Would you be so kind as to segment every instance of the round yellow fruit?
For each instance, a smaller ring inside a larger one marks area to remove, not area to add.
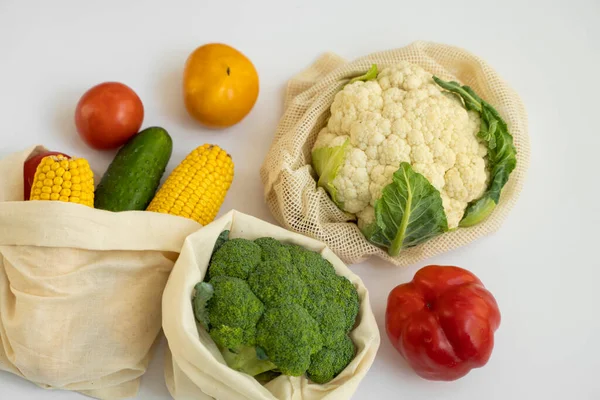
[[[185,65],[183,84],[185,105],[188,112],[192,117],[204,125],[215,128],[225,128],[236,124],[249,114],[257,101],[259,90],[259,78],[256,69],[251,61],[242,53],[230,46],[218,43],[211,43],[199,47],[192,52],[188,58]]]

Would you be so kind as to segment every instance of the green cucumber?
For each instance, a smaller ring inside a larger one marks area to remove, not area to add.
[[[155,195],[172,153],[172,140],[167,131],[159,127],[149,127],[135,135],[124,145],[120,149],[96,188],[94,208],[116,212],[134,210],[145,210]]]

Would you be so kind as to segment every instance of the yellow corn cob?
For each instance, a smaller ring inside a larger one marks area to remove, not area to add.
[[[148,206],[146,211],[151,211],[186,217],[194,220],[203,225],[207,225],[214,220],[232,183],[234,172],[234,164],[229,154],[216,145],[204,144],[191,152],[171,173]]]
[[[37,168],[31,188],[30,200],[54,200],[81,204],[92,207],[94,206],[94,180],[93,173],[87,160],[80,158],[74,158],[70,159],[61,155],[52,155],[43,158]]]

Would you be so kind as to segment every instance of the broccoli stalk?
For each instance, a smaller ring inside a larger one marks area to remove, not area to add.
[[[262,374],[266,372],[275,370],[277,366],[267,359],[259,359],[257,352],[257,348],[248,346],[243,346],[235,350],[223,348],[219,348],[224,359],[229,367],[240,372],[245,373],[253,377]]]

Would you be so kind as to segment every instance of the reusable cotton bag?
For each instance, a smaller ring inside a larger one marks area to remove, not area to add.
[[[367,290],[358,276],[352,273],[337,256],[322,243],[236,211],[231,211],[187,238],[166,286],[163,297],[163,327],[170,351],[166,356],[165,375],[169,391],[176,400],[208,399],[229,400],[313,400],[321,399],[336,400],[349,399],[372,364],[380,343],[380,334],[371,309]],[[338,274],[349,278],[357,288],[361,303],[356,326],[350,335],[357,348],[356,357],[341,374],[325,385],[314,384],[304,377],[294,377],[280,376],[263,386],[250,376],[229,368],[208,333],[195,320],[192,305],[193,287],[204,279],[215,243],[220,233],[225,230],[230,230],[230,238],[244,238],[252,240],[261,237],[269,236],[284,242],[296,244],[320,253],[333,264]]]
[[[145,373],[161,328],[161,305],[162,291],[185,238],[202,226],[191,220],[157,213],[141,211],[113,213],[81,205],[52,201],[23,201],[23,162],[45,149],[41,146],[11,155],[0,161],[0,310],[0,369],[16,374],[44,388],[73,390],[100,399],[118,399],[136,396],[141,376]]]
[[[358,263],[373,255],[399,266],[409,265],[433,256],[465,245],[498,229],[516,202],[524,182],[529,162],[529,142],[526,111],[520,98],[484,60],[460,48],[441,44],[419,41],[402,48],[375,53],[349,62],[332,53],[325,54],[312,65],[289,81],[284,102],[285,110],[277,129],[273,142],[261,168],[261,177],[264,187],[265,200],[274,217],[283,227],[323,241],[347,264]],[[485,100],[494,106],[506,122],[512,135],[517,152],[517,165],[504,188],[499,203],[491,215],[484,222],[469,228],[461,228],[453,232],[448,232],[419,245],[402,251],[399,256],[392,258],[385,251],[369,242],[359,230],[351,215],[340,210],[322,188],[317,188],[316,175],[311,165],[311,151],[319,131],[326,125],[330,108],[335,96],[352,77],[363,75],[375,62],[380,70],[401,61],[413,62],[444,80],[455,80],[471,87]]]

